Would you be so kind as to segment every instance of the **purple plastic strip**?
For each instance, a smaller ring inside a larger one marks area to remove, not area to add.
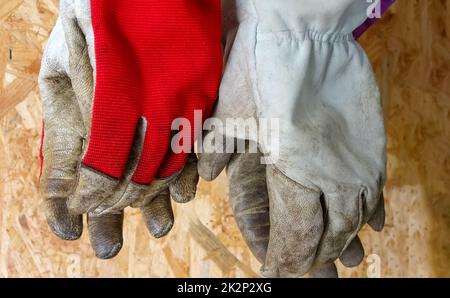
[[[374,18],[369,18],[359,27],[353,32],[353,36],[357,39],[367,30],[380,19],[376,17]],[[383,15],[389,8],[392,4],[394,4],[396,0],[381,0],[381,15]],[[362,0],[360,1],[364,1],[366,0]]]

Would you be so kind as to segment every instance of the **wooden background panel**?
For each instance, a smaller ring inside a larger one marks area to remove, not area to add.
[[[175,205],[176,224],[170,235],[160,240],[150,238],[137,210],[127,209],[124,230],[124,247],[116,259],[105,261],[96,259],[90,247],[86,232],[79,241],[64,242],[52,235],[45,222],[40,205],[38,190],[38,153],[41,124],[41,109],[36,80],[43,47],[54,23],[58,8],[58,0],[0,0],[0,257],[0,277],[28,276],[33,277],[59,276],[112,277],[167,277],[211,276],[247,277],[258,275],[259,264],[251,255],[241,237],[234,221],[227,199],[226,176],[213,183],[201,182],[199,193],[195,201],[185,205]],[[343,276],[383,276],[450,276],[450,19],[450,0],[398,0],[384,20],[371,29],[361,41],[373,64],[382,90],[388,140],[388,180],[385,190],[387,207],[387,225],[383,233],[376,233],[365,227],[361,233],[367,258],[358,268],[348,269],[338,266]]]

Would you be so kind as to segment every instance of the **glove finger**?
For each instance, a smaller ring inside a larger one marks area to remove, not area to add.
[[[52,32],[41,63],[41,68],[39,76],[39,85],[41,93],[43,114],[43,132],[41,148],[41,163],[40,192],[43,199],[43,206],[47,221],[52,231],[59,237],[65,240],[74,240],[80,238],[82,231],[82,217],[70,215],[66,205],[67,198],[72,194],[77,180],[77,171],[82,152],[82,137],[85,131],[82,117],[75,92],[68,74],[69,60],[69,52],[61,18],[59,18]]]
[[[381,197],[379,201],[379,204],[371,217],[368,222],[369,226],[374,230],[378,232],[382,231],[384,227],[385,223],[385,208],[384,195],[385,194],[381,193]]]
[[[358,266],[362,261],[364,257],[364,250],[361,242],[358,236],[356,236],[345,250],[341,256],[340,255],[340,260],[344,266],[350,268]],[[312,269],[309,273],[311,277],[316,278],[337,278],[338,274],[337,269],[335,263],[328,263],[330,264],[323,265],[317,269]]]
[[[140,159],[135,172],[132,177],[132,181],[138,184],[145,185],[149,185],[157,177],[165,179],[165,178],[170,177],[180,172],[186,162],[187,156],[185,153],[175,154],[176,158],[171,159],[171,135],[170,124],[157,123],[159,124],[155,124],[164,127],[160,129],[156,129],[149,126],[147,128],[146,134]]]
[[[53,199],[44,201],[44,210],[47,222],[53,233],[63,240],[75,240],[80,238],[82,233],[83,228],[82,215],[73,215],[69,214],[66,204],[66,200],[63,198],[58,199],[54,197]]]
[[[88,228],[90,241],[97,257],[101,259],[109,259],[115,257],[121,249],[123,244],[123,237],[122,233],[123,227],[123,220],[124,214],[122,212],[115,214],[95,215],[88,212]]]
[[[116,213],[133,203],[150,186],[131,182],[132,178],[135,173],[139,163],[142,162],[142,156],[147,128],[147,121],[142,116],[136,123],[136,127],[127,159],[123,168],[123,177],[114,178],[102,172],[98,171],[83,164],[80,171],[80,178],[78,182],[78,186],[74,194],[68,201],[68,206],[71,213],[76,214],[81,214],[87,212],[98,214]]]
[[[81,214],[87,212],[94,213],[98,215],[118,212],[129,206],[141,197],[145,193],[151,192],[156,193],[166,187],[166,181],[160,181],[156,178],[149,186],[131,181],[140,159],[143,146],[146,122],[142,117],[138,123],[130,153],[124,168],[123,177],[116,179],[83,164],[80,171],[80,176],[77,188],[74,194],[68,201],[68,207],[71,213],[76,214]],[[168,181],[174,178],[169,178]]]
[[[199,159],[198,164],[198,173],[204,180],[209,181],[216,179],[225,168],[232,156],[234,151],[234,139],[230,139],[223,137],[219,137],[215,135],[215,131],[212,131],[206,134],[205,134],[202,145],[202,152],[198,156]]]
[[[273,166],[269,165],[267,168],[267,182],[270,200],[270,237],[267,256],[262,270],[262,274],[267,277],[296,277],[301,276],[309,272],[313,264],[317,248],[321,238],[323,230],[323,215],[319,192],[305,188],[287,177]]]
[[[320,268],[311,270],[309,274],[312,278],[338,278],[338,273],[336,265],[334,263],[330,263],[322,266]]]
[[[195,154],[190,154],[184,168],[180,174],[169,186],[170,194],[173,200],[179,203],[185,203],[189,202],[194,199],[197,190],[197,186],[199,179],[199,175],[197,169],[197,158]]]
[[[362,261],[364,257],[364,250],[361,242],[358,236],[356,236],[342,254],[339,258],[343,265],[349,268],[355,267],[359,265]],[[316,278],[337,278],[338,274],[336,266],[334,263],[328,263],[330,264],[322,265],[320,268],[311,270],[310,273],[311,277]]]
[[[189,156],[185,167],[181,173],[177,173],[168,178],[154,179],[150,185],[142,185],[132,182],[131,178],[138,164],[143,146],[146,123],[145,119],[141,118],[139,122],[132,148],[125,170],[124,178],[119,185],[116,191],[93,211],[98,215],[112,213],[116,213],[130,206],[137,208],[142,207],[145,209],[159,194],[167,190],[168,186],[173,186],[173,191],[177,199],[183,198],[185,200],[191,200],[195,195],[198,178],[196,167],[196,158],[195,154]]]
[[[137,193],[141,193],[145,189],[150,188],[159,167],[164,159],[165,153],[161,148],[169,148],[170,131],[148,129],[146,120],[136,116],[136,121],[132,121],[133,114],[124,116],[119,113],[104,118],[93,115],[93,122],[91,138],[87,152],[84,157],[77,189],[68,202],[69,211],[74,214],[81,214],[87,212],[94,212],[98,214],[113,212],[110,210],[117,210],[124,206],[124,200],[136,199],[135,190],[131,191],[132,195],[128,196],[128,187],[132,184],[136,184]],[[116,133],[107,132],[102,130],[109,127],[116,128],[127,137],[117,139]],[[113,126],[96,123],[97,119],[106,120],[117,123]],[[141,152],[137,164],[136,151]],[[159,143],[153,140],[164,140]],[[126,118],[126,126],[122,121]],[[145,135],[142,143],[142,135]],[[113,156],[108,152],[114,152]],[[116,119],[118,116],[121,120]],[[108,119],[110,117],[115,119]]]
[[[44,137],[43,150],[43,162],[42,175],[40,179],[40,192],[43,199],[43,207],[47,222],[54,234],[64,240],[74,240],[79,238],[82,233],[82,215],[71,215],[67,207],[67,200],[73,192],[74,187],[76,183],[76,174],[78,162],[78,156],[81,155],[81,140],[72,135],[68,134],[61,138],[55,137],[57,134],[50,132]]]
[[[339,193],[324,194],[324,199],[325,221],[325,225],[321,241],[317,252],[314,266],[319,267],[324,264],[328,264],[337,260],[351,242],[363,224],[363,217],[364,201],[365,195],[363,191],[357,191],[349,188],[347,192],[343,187]]]
[[[160,238],[168,234],[168,232],[172,229],[174,222],[174,216],[171,204],[170,195],[167,190],[162,192],[152,200],[146,205],[140,207],[143,217],[145,223],[150,233],[156,238]]]
[[[102,203],[113,196],[120,184],[120,181],[112,178],[92,168],[82,165],[79,171],[79,177],[77,186],[73,195],[68,198],[67,205],[70,213],[75,215],[89,212],[93,213]]]
[[[169,185],[175,181],[179,175],[176,174],[164,179],[154,179],[152,183],[149,186],[137,184],[133,182],[129,182],[128,184],[120,184],[120,187],[114,192],[113,196],[106,200],[92,212],[98,215],[111,213],[115,213],[124,209],[129,206],[136,208],[148,205],[153,200],[162,192],[167,190]]]
[[[129,157],[124,170],[124,176],[121,180],[112,196],[107,198],[92,212],[98,215],[110,213],[117,213],[129,206],[143,194],[148,187],[132,183],[131,178],[139,162],[144,140],[147,123],[144,118],[140,118],[138,123]]]
[[[242,153],[244,154],[234,154],[227,167],[227,175],[229,182],[230,200],[236,222],[247,244],[254,255],[262,264],[266,258],[269,239],[270,227],[269,204],[269,197],[267,189],[266,178],[265,165],[261,163],[262,154]]]
[[[217,178],[220,174],[225,168],[232,156],[232,154],[228,153],[203,153],[199,155],[198,170],[200,177],[207,181],[212,181]]]
[[[357,235],[350,243],[346,249],[344,251],[339,258],[343,265],[349,268],[355,267],[359,265],[363,260],[365,254],[363,246],[359,237]]]

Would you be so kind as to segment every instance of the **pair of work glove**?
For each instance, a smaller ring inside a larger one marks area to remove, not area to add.
[[[262,273],[267,276],[300,276],[308,272],[316,276],[337,276],[333,262],[338,258],[347,266],[357,265],[365,254],[356,233],[367,222],[378,231],[383,227],[384,211],[381,191],[385,174],[384,132],[377,88],[367,58],[351,35],[353,30],[364,21],[368,4],[362,1],[286,0],[276,2],[268,0],[225,0],[223,6],[226,65],[215,115],[219,118],[272,118],[280,120],[278,145],[256,138],[256,130],[244,136],[227,131],[209,132],[199,162],[198,171],[205,179],[213,180],[226,166],[230,182],[230,197],[237,222],[250,248],[264,265]],[[82,231],[82,214],[87,213],[90,239],[97,256],[103,258],[115,257],[122,245],[123,209],[129,205],[140,208],[149,231],[158,238],[167,234],[174,223],[170,197],[179,202],[186,202],[194,197],[198,179],[196,157],[185,153],[173,153],[169,148],[173,120],[182,117],[192,121],[196,109],[208,116],[214,104],[221,70],[220,31],[220,3],[216,1],[148,1],[114,1],[62,0],[59,18],[44,55],[40,79],[44,118],[41,188],[47,219],[52,230],[63,239],[78,239]],[[210,151],[207,142],[218,138],[243,140],[245,148],[254,144],[262,153],[227,153]],[[269,139],[279,132],[257,127]],[[200,132],[191,128],[192,140]],[[271,160],[271,153],[276,151],[275,158]],[[261,164],[262,157],[269,165]]]

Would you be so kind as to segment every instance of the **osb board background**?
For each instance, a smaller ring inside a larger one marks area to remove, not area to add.
[[[190,277],[241,277],[258,276],[259,265],[249,252],[239,234],[227,201],[227,190],[225,177],[212,184],[201,182],[199,194],[195,201],[187,205],[176,207],[176,225],[169,236],[161,240],[154,240],[149,236],[136,210],[127,210],[124,234],[125,244],[120,254],[114,260],[104,261],[96,259],[91,250],[86,232],[80,241],[64,242],[53,236],[47,227],[39,206],[38,185],[38,152],[41,123],[41,109],[36,81],[42,49],[54,23],[58,8],[58,0],[0,0],[0,277]],[[450,0],[398,0],[385,19],[364,36],[362,44],[369,54],[381,86],[388,134],[388,163],[389,177],[385,190],[387,206],[387,226],[381,234],[364,229],[361,234],[368,258],[356,269],[339,268],[342,276],[365,277],[372,272],[368,267],[379,256],[382,277],[428,276],[437,277],[450,276],[450,21]]]

